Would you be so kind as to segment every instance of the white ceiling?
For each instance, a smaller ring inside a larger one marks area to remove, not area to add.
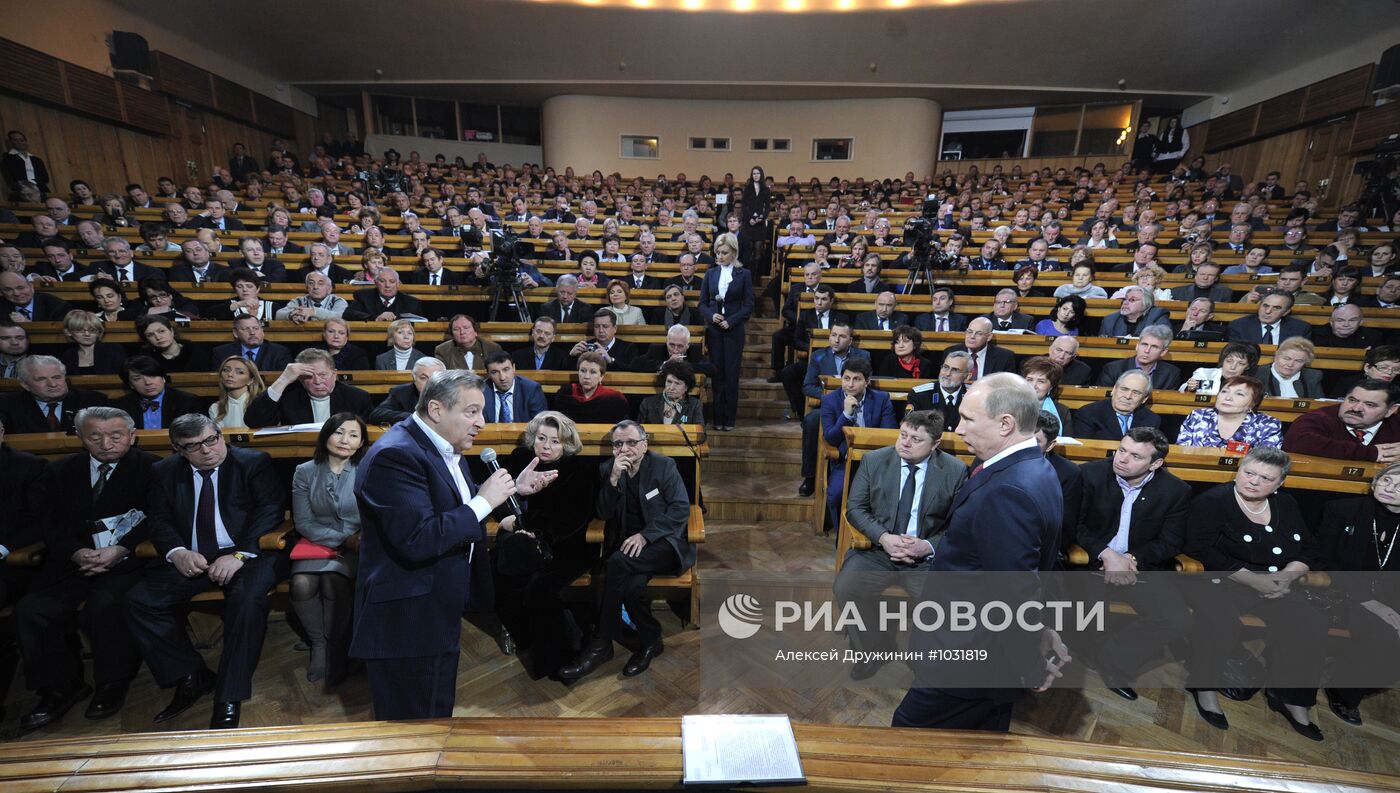
[[[714,99],[833,98],[859,96],[922,96],[940,100],[947,109],[1145,98],[1149,106],[1182,107],[1346,46],[1357,35],[1400,25],[1398,0],[1028,0],[993,2],[962,0],[958,5],[848,13],[748,14],[584,7],[515,0],[346,0],[326,5],[267,0],[192,3],[186,0],[113,0],[130,11],[317,95],[373,90],[524,104],[567,93]]]

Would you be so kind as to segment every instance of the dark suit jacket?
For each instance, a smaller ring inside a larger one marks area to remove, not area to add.
[[[874,330],[878,328],[878,320],[875,311],[870,311],[859,314],[852,325],[854,330]],[[893,331],[897,327],[908,324],[908,317],[904,312],[894,311],[889,318],[889,330]]]
[[[446,286],[467,284],[467,279],[460,273],[445,267],[440,271],[439,285]],[[419,268],[408,274],[405,283],[420,285],[429,285],[429,274],[425,269]]]
[[[278,343],[265,341],[258,350],[256,364],[261,373],[271,373],[275,376],[281,373],[292,360],[290,350]],[[212,362],[222,362],[225,358],[242,354],[242,345],[236,341],[216,346],[212,351],[210,358]]]
[[[343,372],[348,371],[366,371],[375,369],[374,364],[363,350],[353,344],[348,344],[337,353],[332,353],[336,369]],[[314,345],[314,348],[330,352],[329,348],[324,344],[324,343]]]
[[[1208,297],[1217,303],[1224,303],[1233,301],[1233,292],[1229,287],[1218,283],[1211,287],[1206,295],[1199,295],[1198,290],[1193,283],[1176,287],[1171,290],[1172,299],[1187,302],[1201,296]]]
[[[1126,321],[1121,313],[1116,312],[1105,317],[1101,322],[1099,335],[1109,337],[1125,336],[1130,335],[1128,330]],[[1170,324],[1170,317],[1166,309],[1155,306],[1145,313],[1136,326],[1136,335],[1141,333],[1142,329],[1157,324]]]
[[[46,474],[50,505],[44,526],[45,556],[45,575],[55,577],[77,571],[70,558],[77,550],[93,548],[91,521],[121,515],[132,509],[148,512],[148,499],[153,467],[161,458],[133,446],[117,464],[97,501],[91,498],[92,490],[90,468],[91,457],[86,451],[68,456],[54,463]],[[149,538],[150,520],[144,520],[118,542],[132,553],[111,571],[128,572],[141,565],[134,555],[137,546]]]
[[[266,390],[250,403],[246,411],[245,420],[248,426],[253,428],[308,423],[313,421],[311,399],[300,383],[293,383],[286,388],[279,400],[273,401]],[[338,383],[330,394],[329,416],[344,411],[352,412],[366,421],[374,407],[373,400],[367,392],[346,383]]]
[[[218,470],[218,507],[223,524],[234,544],[222,553],[240,551],[259,554],[258,540],[261,536],[276,529],[283,517],[284,488],[278,480],[271,458],[267,453],[229,445],[227,457]],[[148,519],[152,540],[161,558],[178,547],[193,550],[193,529],[196,506],[194,496],[193,467],[178,453],[153,464]]]
[[[1124,437],[1116,414],[1109,399],[1103,399],[1080,408],[1074,413],[1076,438],[1083,440],[1095,440],[1118,441]],[[1160,427],[1161,418],[1144,406],[1140,406],[1132,415],[1130,427]]]
[[[879,294],[886,291],[895,292],[899,291],[891,285],[881,280],[876,283],[873,288],[867,289],[865,282],[863,278],[857,278],[857,279],[844,285],[840,291],[848,293],[865,294]]]
[[[374,407],[367,419],[367,423],[384,425],[397,423],[406,419],[415,411],[419,396],[415,383],[411,382],[394,386],[388,393],[384,400]]]
[[[1153,388],[1167,390],[1176,389],[1183,383],[1181,371],[1176,366],[1165,361],[1158,361],[1149,378]],[[1115,384],[1119,376],[1128,371],[1137,369],[1136,359],[1131,357],[1110,362],[1103,367],[1097,383],[1102,386],[1111,386]]]
[[[301,254],[306,252],[304,247],[292,241],[288,241],[282,248],[282,254]],[[262,242],[270,257],[278,254],[273,254],[273,248],[267,238],[263,238]]]
[[[546,399],[540,386],[534,381],[526,377],[517,375],[514,381],[511,404],[512,423],[526,423],[539,413],[547,409]],[[485,420],[489,423],[498,422],[497,411],[499,400],[494,385],[488,382],[485,394],[486,398],[483,413]]]
[[[172,283],[195,282],[195,278],[192,265],[183,260],[177,260],[167,271],[167,279]],[[229,268],[211,262],[206,271],[205,282],[228,282]]]
[[[1321,371],[1305,367],[1300,373],[1300,377],[1294,384],[1299,398],[1318,398],[1326,396],[1322,381],[1323,377]],[[1266,396],[1276,397],[1280,395],[1280,382],[1272,370],[1272,365],[1259,365],[1252,375],[1264,383]]]
[[[576,298],[570,309],[569,323],[590,323],[596,311],[594,307]],[[539,309],[538,316],[552,318],[558,323],[564,323],[562,308],[559,300],[555,298],[544,303]]]
[[[1186,524],[1192,493],[1189,485],[1161,466],[1138,493],[1129,521],[1128,552],[1137,558],[1139,570],[1171,570],[1175,556],[1183,552],[1186,539]],[[1076,531],[1077,543],[1088,551],[1091,567],[1096,569],[1102,566],[1098,559],[1118,532],[1123,493],[1113,469],[1113,459],[1100,459],[1081,465],[1084,498]]]
[[[815,351],[809,356],[807,368],[803,383],[802,390],[805,395],[821,399],[826,393],[821,381],[823,376],[833,376],[838,374],[836,367],[836,359],[829,346]],[[869,352],[851,346],[848,350],[848,359],[856,357],[870,360]]]
[[[1340,338],[1335,336],[1329,324],[1313,328],[1312,340],[1317,347],[1336,347],[1356,349],[1367,349],[1378,344],[1382,343],[1381,335],[1377,330],[1363,327],[1358,329],[1351,336]]]
[[[1295,419],[1284,436],[1283,449],[1291,453],[1307,454],[1336,459],[1374,461],[1377,457],[1376,445],[1380,444],[1400,442],[1400,413],[1383,421],[1369,445],[1364,445],[1351,434],[1341,420],[1339,414],[1340,404],[1333,404],[1316,409]]]
[[[698,292],[702,284],[702,280],[703,276],[693,276],[691,280],[687,283],[682,275],[677,275],[666,279],[663,283],[663,288],[673,284],[678,286],[684,291],[693,291]]]
[[[61,322],[72,307],[69,303],[51,294],[36,290],[33,296],[32,321],[41,322]],[[0,315],[7,320],[12,312],[16,311],[19,307],[8,300],[0,299]]]
[[[355,292],[353,299],[347,307],[344,316],[347,320],[356,320],[363,321],[372,320],[386,310],[376,289],[370,288]],[[426,317],[424,304],[417,298],[403,293],[395,295],[391,310],[397,318],[405,314],[413,314]]]
[[[68,375],[93,374],[110,375],[117,374],[126,357],[125,351],[122,345],[108,342],[99,342],[94,345],[93,366],[87,369],[81,369],[78,365],[78,352],[77,345],[70,345],[64,348],[58,357],[64,363]]]
[[[65,282],[79,281],[83,278],[93,275],[95,269],[90,265],[84,264],[75,260],[73,264],[73,270],[62,277],[48,261],[41,261],[33,266],[33,272],[38,275],[58,279]]]
[[[708,318],[717,313],[723,313],[730,325],[730,331],[715,330],[721,332],[729,332],[740,331],[752,313],[754,306],[753,276],[749,269],[736,266],[733,271],[731,282],[723,299],[718,296],[718,289],[721,266],[711,266],[706,271],[699,300],[699,309],[709,328]]]
[[[804,350],[809,348],[813,333],[819,330],[818,325],[818,319],[815,309],[802,309],[799,315],[794,334],[794,345],[796,349]],[[846,323],[850,321],[847,313],[832,309],[829,310],[830,318],[828,322],[828,327],[834,323]],[[829,331],[821,330],[822,335]]]
[[[156,276],[164,277],[167,272],[163,269],[154,267],[144,263],[138,259],[133,259],[130,266],[132,271],[133,277],[132,281],[137,282],[145,278]],[[113,279],[117,279],[117,267],[107,259],[94,264],[94,270],[106,274]]]
[[[281,283],[286,282],[288,277],[285,265],[280,260],[269,257],[264,258],[261,268],[254,269],[244,258],[233,259],[230,263],[230,269],[241,267],[252,269],[256,272],[260,271],[264,279],[270,283]]]
[[[1036,321],[1032,316],[1018,312],[1014,312],[1010,318],[1010,326],[1009,330],[1020,330],[1031,331]],[[999,324],[999,320],[991,313],[980,315],[992,322],[994,330],[1003,330]]]
[[[615,458],[604,459],[600,467],[601,483],[596,502],[596,514],[607,521],[609,530],[618,542],[638,532],[649,542],[666,542],[674,551],[679,564],[665,574],[678,575],[695,564],[696,546],[689,542],[687,532],[689,518],[690,500],[674,461],[655,452],[647,452],[636,475],[637,492],[641,495],[640,504],[643,526],[622,526],[625,510],[621,487],[614,487],[609,482]],[[648,498],[646,494],[654,492],[658,495]]]
[[[172,387],[166,387],[161,402],[161,428],[167,429],[176,418],[189,413],[206,413],[209,400]],[[112,406],[126,411],[136,423],[137,429],[158,429],[144,426],[144,413],[141,403],[142,397],[130,392],[112,402]]]
[[[664,280],[653,276],[643,276],[642,285],[637,285],[635,277],[629,272],[619,280],[624,281],[630,289],[636,289],[659,290],[664,287]]]
[[[354,277],[354,273],[338,264],[332,263],[325,271],[334,285],[348,282]],[[305,277],[314,269],[307,264],[296,271],[289,279],[296,283],[304,283]],[[287,247],[287,252],[292,253],[290,243]]]
[[[915,327],[925,333],[936,332],[936,318],[932,312],[924,312],[916,317],[914,323]],[[969,321],[966,316],[950,311],[947,324],[948,332],[964,332]]]
[[[28,179],[24,159],[18,155],[10,153],[6,150],[0,158],[0,170],[3,170],[4,180],[9,187],[13,196],[18,197],[17,183]],[[50,177],[45,162],[39,157],[30,152],[30,158],[34,171],[34,181],[42,193],[48,194]]]
[[[1083,477],[1079,466],[1061,455],[1053,453],[1045,456],[1054,469],[1060,483],[1064,501],[1064,519],[1061,525],[1061,536],[1060,549],[1067,554],[1068,548],[1075,540],[1083,498]]]
[[[464,504],[444,459],[411,417],[391,428],[374,445],[361,463],[355,489],[362,522],[362,543],[355,597],[355,618],[351,655],[363,658],[406,658],[443,653],[459,645],[463,611],[491,609],[491,573],[484,532],[472,509]]]
[[[1227,341],[1247,341],[1260,345],[1262,336],[1262,327],[1257,315],[1240,317],[1227,324]],[[1300,336],[1311,339],[1312,333],[1311,324],[1290,316],[1282,319],[1275,330],[1274,344],[1294,336]]]
[[[870,552],[885,554],[878,541],[884,533],[904,534],[908,527],[898,524],[908,516],[896,515],[905,476],[904,463],[892,446],[873,451],[863,457],[850,485],[847,501],[846,515],[852,526],[866,536],[875,546]],[[938,536],[945,528],[954,494],[966,482],[968,467],[954,456],[936,449],[929,459],[918,507],[918,536],[936,545]]]
[[[27,391],[21,390],[0,395],[0,417],[8,434],[46,433],[51,431],[45,414]],[[99,392],[70,389],[62,405],[61,432],[70,432],[73,428],[73,421],[77,412],[85,407],[108,405],[108,399]]]
[[[839,450],[841,460],[845,459],[847,449],[844,428],[857,426],[855,422],[846,417],[843,410],[845,395],[844,390],[838,389],[823,396],[821,400],[821,425],[827,444]],[[861,410],[866,427],[892,429],[898,426],[889,396],[885,391],[867,387]]]
[[[553,370],[568,370],[574,365],[566,351],[552,345],[545,355],[541,366],[537,367],[532,344],[511,352],[511,356],[517,370],[524,371]]]
[[[948,432],[956,429],[960,419],[958,408],[967,391],[966,385],[960,387],[952,400],[947,400],[941,388],[935,378],[934,382],[918,386],[909,392],[906,404],[909,410],[922,410],[937,409],[944,416],[944,431]]]
[[[1061,386],[1080,386],[1088,384],[1091,376],[1091,370],[1089,366],[1081,360],[1075,359],[1070,362],[1064,369],[1064,373],[1061,379]]]
[[[0,446],[0,481],[4,481],[7,492],[5,509],[0,511],[0,542],[12,552],[42,540],[45,517],[54,515],[54,506],[48,496],[52,494],[54,482],[47,462],[44,458],[6,446]],[[57,494],[59,504],[74,500],[69,492]],[[14,432],[6,420],[6,432]]]
[[[978,373],[979,377],[998,372],[1016,372],[1015,355],[1010,351],[990,344],[986,349],[985,365]],[[947,347],[943,353],[944,358],[949,353],[958,351],[967,352],[971,355],[965,344],[960,343]]]

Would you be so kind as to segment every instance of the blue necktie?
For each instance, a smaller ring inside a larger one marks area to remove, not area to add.
[[[1119,415],[1118,419],[1120,426],[1121,434],[1126,435],[1130,427],[1131,420],[1130,416]]]
[[[499,417],[501,423],[512,423],[512,418],[510,401],[510,392],[498,392],[500,403]]]

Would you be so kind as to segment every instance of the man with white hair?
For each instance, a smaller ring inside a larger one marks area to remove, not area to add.
[[[1098,382],[1099,386],[1110,386],[1117,382],[1118,377],[1126,371],[1137,370],[1148,376],[1156,389],[1169,390],[1178,388],[1183,381],[1180,368],[1161,359],[1167,352],[1174,335],[1171,325],[1162,324],[1146,327],[1141,332],[1134,357],[1107,363],[1101,371]]]
[[[66,375],[66,367],[59,359],[46,355],[30,355],[17,364],[17,375],[21,390],[0,395],[0,421],[10,434],[57,432],[68,432],[74,429],[74,416],[84,408],[107,405],[108,399],[100,393],[70,388]]]
[[[437,358],[425,356],[416,361],[412,369],[412,381],[392,387],[384,400],[372,410],[368,418],[368,423],[384,425],[396,424],[408,418],[415,410],[422,390],[432,375],[446,369],[445,364]]]
[[[1088,385],[1091,375],[1090,366],[1076,358],[1080,345],[1078,339],[1073,336],[1057,336],[1051,342],[1047,354],[1050,359],[1062,368],[1061,385],[1078,386]]]
[[[713,364],[704,357],[700,344],[693,342],[692,334],[687,326],[676,324],[668,328],[665,344],[652,344],[645,354],[637,359],[633,366],[633,370],[639,372],[650,372],[659,371],[662,366],[669,361],[684,361],[692,366],[696,373],[712,377],[715,371]]]
[[[322,321],[335,317],[342,317],[348,305],[347,301],[333,294],[333,285],[325,273],[311,272],[305,275],[306,294],[293,299],[275,314],[276,320],[289,320],[297,324],[302,324],[309,321]]]

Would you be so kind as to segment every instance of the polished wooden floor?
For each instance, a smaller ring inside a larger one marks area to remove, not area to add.
[[[700,690],[696,663],[698,632],[682,630],[677,620],[665,614],[667,650],[640,678],[624,679],[619,675],[625,653],[570,689],[551,681],[531,681],[515,659],[501,656],[493,640],[470,625],[463,632],[456,715],[556,717],[587,716],[676,716],[688,713],[785,712],[800,722],[887,725],[901,693],[884,689],[804,691]],[[1108,744],[1256,756],[1385,773],[1400,773],[1400,698],[1393,693],[1368,699],[1362,708],[1366,724],[1360,728],[1345,725],[1322,706],[1316,712],[1327,739],[1320,745],[1297,736],[1257,698],[1249,703],[1226,702],[1232,727],[1220,732],[1202,722],[1181,691],[1142,691],[1139,701],[1129,703],[1099,688],[1054,691],[1018,705],[1012,731],[1029,735],[1063,737]],[[244,705],[244,726],[319,724],[372,718],[364,676],[352,679],[332,693],[304,679],[305,654],[292,649],[297,637],[279,613],[274,612],[256,679],[254,699]],[[833,545],[800,522],[712,523],[700,556],[701,569],[830,570]],[[155,730],[149,719],[167,702],[169,693],[157,688],[143,669],[122,714],[104,722],[85,721],[79,706],[57,725],[21,737],[15,733],[18,716],[32,706],[33,698],[17,681],[10,688],[3,727],[8,738],[26,740]],[[207,722],[207,700],[168,726],[172,729],[201,729]],[[707,491],[728,483],[729,475],[711,477]],[[217,650],[206,652],[211,666],[217,662]]]

